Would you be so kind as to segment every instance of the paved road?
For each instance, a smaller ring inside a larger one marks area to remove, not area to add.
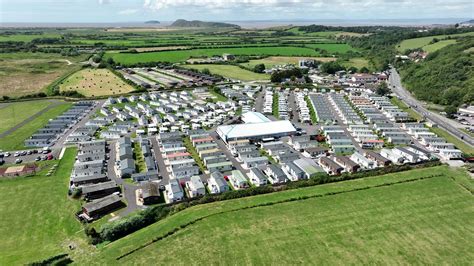
[[[61,104],[61,102],[55,101],[53,101],[53,103],[29,117],[23,121],[11,128],[4,132],[0,134],[0,138],[6,137],[11,134],[18,129],[23,126],[35,119],[39,116],[51,109]]]
[[[170,173],[166,170],[166,166],[164,162],[164,159],[160,150],[160,148],[157,140],[156,137],[150,137],[149,139],[151,142],[155,159],[156,162],[158,167],[158,171],[160,175],[161,176],[162,176],[161,184],[165,185],[169,183],[170,177]]]
[[[402,86],[400,77],[396,69],[392,68],[390,71],[389,83],[392,85],[392,91],[396,94],[408,105],[415,111],[430,120],[437,124],[441,128],[442,128],[450,133],[454,136],[470,145],[474,145],[474,138],[463,132],[456,127],[456,122],[451,120],[447,118],[432,112],[424,107],[421,102],[417,100]]]

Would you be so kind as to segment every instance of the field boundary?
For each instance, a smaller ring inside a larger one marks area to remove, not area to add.
[[[437,177],[443,177],[443,174],[435,174],[431,175],[392,182],[385,183],[371,186],[360,187],[342,191],[334,192],[328,192],[320,194],[316,194],[308,196],[302,196],[296,197],[253,205],[235,209],[218,212],[200,217],[192,220],[179,226],[169,231],[162,235],[155,238],[148,242],[115,258],[118,261],[138,251],[151,245],[167,238],[173,235],[181,230],[186,228],[198,222],[206,219],[211,217],[227,213],[231,213],[243,210],[252,209],[262,207],[264,207],[291,202],[299,201],[316,198],[320,198],[337,195],[361,191],[368,190],[376,188],[385,187],[402,184],[415,182],[430,179]],[[452,180],[457,183],[454,179]]]

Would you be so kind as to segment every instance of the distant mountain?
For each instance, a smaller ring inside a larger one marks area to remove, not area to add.
[[[210,28],[208,27],[215,28],[240,28],[240,26],[234,24],[218,22],[208,22],[195,20],[191,21],[186,20],[182,19],[178,19],[169,26],[174,27],[186,27],[190,28],[197,27],[205,27]]]
[[[160,21],[154,20],[149,20],[151,21],[146,21],[145,24],[160,24]]]
[[[474,24],[474,19],[472,19],[470,20],[459,23],[462,24]]]

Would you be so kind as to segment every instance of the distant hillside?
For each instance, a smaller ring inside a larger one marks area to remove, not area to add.
[[[422,62],[418,63],[411,63],[402,67],[401,72],[403,80],[409,90],[411,91],[420,99],[446,105],[452,105],[457,106],[463,103],[474,103],[474,53],[470,52],[474,46],[474,38],[465,37],[464,39],[460,39],[458,43],[447,46],[432,53]]]
[[[149,20],[151,21],[146,21],[145,24],[160,24],[160,21],[154,20]]]
[[[459,23],[462,24],[474,24],[474,19],[472,19],[470,20]]]
[[[208,27],[217,28],[240,28],[240,26],[233,24],[218,22],[207,22],[195,20],[191,21],[188,21],[183,19],[179,19],[177,20],[171,24],[171,27],[189,27],[187,28],[196,27],[205,27],[210,28]]]

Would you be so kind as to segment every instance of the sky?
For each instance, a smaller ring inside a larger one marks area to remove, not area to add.
[[[139,22],[148,20],[173,21],[178,18],[211,21],[279,20],[316,20],[335,19],[350,20],[385,19],[422,19],[445,18],[474,18],[474,0],[0,0],[0,22],[70,22],[74,23],[87,22]]]

